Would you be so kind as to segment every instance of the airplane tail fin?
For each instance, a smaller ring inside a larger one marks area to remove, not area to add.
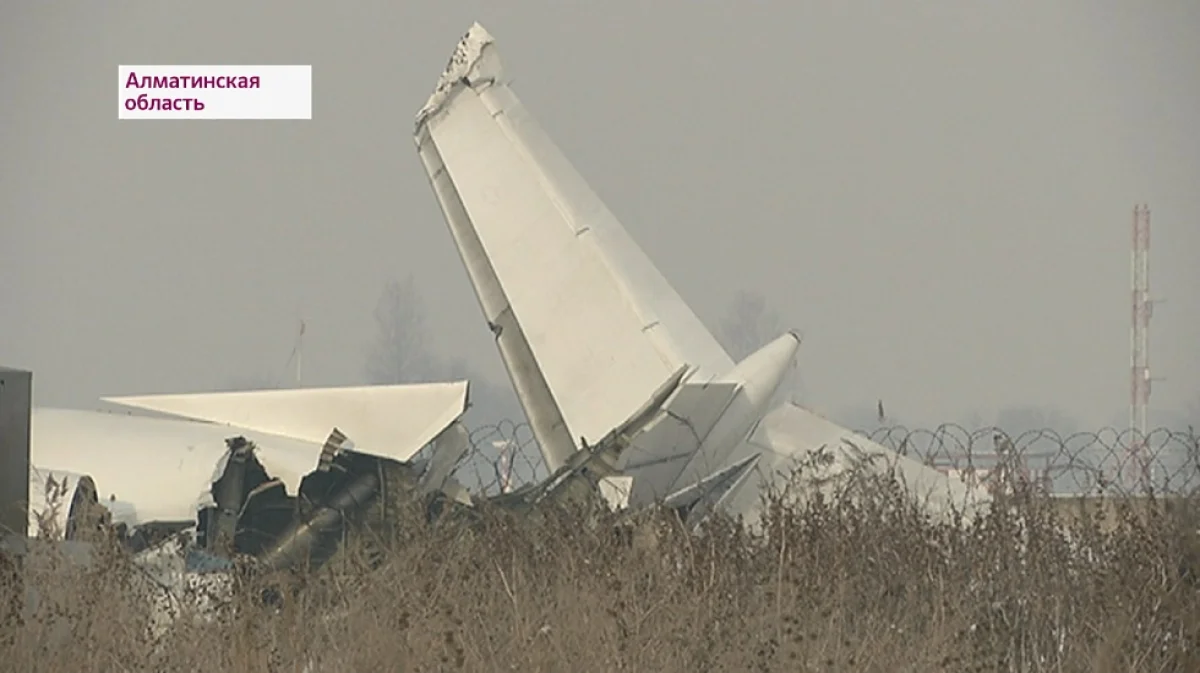
[[[666,406],[665,413],[654,422],[638,437],[634,439],[624,453],[621,465],[624,473],[633,477],[630,501],[636,504],[644,504],[669,495],[670,487],[692,459],[739,391],[735,382],[719,382],[699,383],[685,382]]]
[[[426,105],[418,112],[414,134],[417,151],[534,434],[551,471],[569,462],[580,436],[594,440],[618,426],[653,393],[664,378],[685,364],[699,371],[699,378],[709,379],[732,366],[727,354],[624,230],[616,218],[561,153],[509,85],[494,39],[477,23],[462,38]]]

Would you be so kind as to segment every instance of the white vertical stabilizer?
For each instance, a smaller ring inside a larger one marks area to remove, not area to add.
[[[472,281],[487,314],[487,295],[500,293],[529,346],[529,358],[551,396],[573,441],[602,437],[648,398],[663,380],[684,363],[700,370],[694,380],[702,381],[728,369],[729,358],[541,130],[509,87],[491,36],[476,24],[460,43],[433,95],[417,116],[416,143],[469,272],[474,255],[461,230],[467,227],[496,280],[493,288],[473,272]],[[520,393],[522,378],[537,378],[505,358]]]
[[[565,463],[583,439],[604,438],[653,398],[662,382],[683,366],[692,372],[655,419],[632,439],[615,466],[633,479],[630,506],[671,495],[739,508],[747,506],[791,455],[809,455],[829,439],[849,432],[792,405],[771,412],[768,406],[795,357],[799,338],[785,333],[736,365],[545,133],[511,88],[491,34],[475,23],[461,41],[429,100],[416,116],[416,147],[531,424],[552,471]],[[957,493],[946,476],[860,437],[870,451],[888,453],[914,481]]]

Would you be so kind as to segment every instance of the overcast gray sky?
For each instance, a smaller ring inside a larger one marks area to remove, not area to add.
[[[464,30],[477,18],[493,33],[524,101],[701,317],[714,324],[737,289],[758,291],[806,337],[800,355],[807,401],[822,412],[885,399],[890,414],[928,424],[1021,403],[1059,407],[1089,427],[1125,419],[1128,391],[1130,219],[1134,202],[1150,202],[1153,221],[1152,285],[1168,302],[1155,312],[1153,351],[1155,408],[1182,408],[1200,389],[1200,30],[1200,3],[1104,1],[707,3],[664,1],[595,3],[375,2],[9,2],[0,11],[0,362],[34,369],[40,403],[90,407],[99,395],[216,389],[251,372],[277,372],[288,358],[298,315],[306,318],[305,383],[336,384],[361,381],[374,304],[386,280],[412,274],[430,309],[429,327],[440,355],[464,357],[485,376],[501,382],[504,372],[411,143],[412,121]],[[313,121],[117,121],[113,103],[118,64],[313,64]]]

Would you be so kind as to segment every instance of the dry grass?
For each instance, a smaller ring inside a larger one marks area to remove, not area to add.
[[[702,535],[688,534],[668,512],[644,512],[629,518],[566,504],[547,509],[534,519],[488,509],[474,521],[424,525],[418,512],[406,517],[380,565],[377,541],[370,565],[348,552],[301,587],[286,588],[281,607],[266,607],[259,600],[262,578],[243,577],[238,602],[209,624],[182,620],[160,641],[148,643],[138,573],[120,553],[103,546],[91,568],[59,563],[28,563],[22,573],[43,592],[38,613],[4,625],[0,662],[13,671],[887,671],[1200,671],[1200,596],[1192,568],[1197,562],[1197,500],[1179,497],[1168,507],[1124,507],[1120,502],[1060,518],[1061,506],[1027,494],[1001,503],[975,524],[959,526],[931,522],[893,484],[875,483],[870,498],[838,498],[790,506],[770,504],[761,531],[749,532],[734,521],[714,520]]]

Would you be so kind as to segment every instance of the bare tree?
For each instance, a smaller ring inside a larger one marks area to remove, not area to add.
[[[762,293],[740,290],[733,299],[725,316],[719,323],[715,335],[718,341],[736,363],[787,331],[785,325],[777,311],[770,307]],[[802,384],[798,369],[794,367],[780,387],[776,402],[786,399],[796,402],[801,398]]]
[[[394,384],[427,380],[432,371],[425,330],[425,308],[411,275],[402,281],[392,280],[385,286],[375,307],[374,316],[377,331],[375,340],[369,350],[364,373],[371,384]]]
[[[425,381],[470,381],[471,425],[478,427],[505,421],[523,423],[523,413],[510,386],[492,383],[478,374],[461,358],[442,359],[430,353],[425,321],[425,308],[411,275],[406,280],[389,282],[384,288],[375,307],[376,337],[367,356],[365,371],[369,383],[377,385]]]
[[[735,362],[741,360],[786,330],[778,313],[768,307],[764,296],[759,293],[742,290],[733,299],[725,316],[718,325],[716,337]]]

